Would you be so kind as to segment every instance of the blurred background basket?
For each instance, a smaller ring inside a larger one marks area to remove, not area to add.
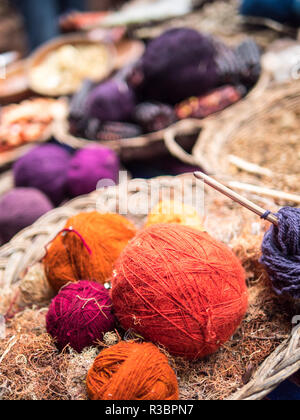
[[[81,85],[77,86],[74,90],[63,88],[63,91],[60,87],[50,89],[48,85],[44,85],[44,78],[37,81],[34,75],[36,69],[55,51],[59,51],[61,47],[68,46],[74,47],[89,46],[102,47],[103,51],[103,67],[99,72],[99,76],[92,81],[96,82],[100,82],[107,77],[108,77],[115,67],[116,61],[116,52],[112,43],[105,42],[103,41],[93,40],[84,35],[65,35],[50,41],[39,48],[32,54],[28,60],[27,69],[29,87],[34,92],[41,95],[56,97],[63,95],[68,95],[74,93]],[[51,71],[48,75],[51,76]]]
[[[142,135],[138,137],[111,141],[99,141],[95,142],[87,139],[74,136],[69,131],[69,124],[67,118],[57,119],[53,127],[53,133],[56,140],[75,149],[79,149],[94,144],[102,145],[110,148],[116,151],[120,156],[123,162],[128,162],[136,160],[143,160],[155,158],[159,156],[168,155],[169,147],[166,147],[164,139],[166,134],[170,129],[179,133],[177,140],[181,148],[189,152],[191,151],[195,144],[198,134],[210,119],[218,118],[228,111],[224,110],[213,116],[200,120],[192,119],[188,119],[177,122],[170,127],[160,131]],[[271,82],[271,77],[268,72],[263,71],[259,80],[252,90],[247,94],[246,100],[253,98],[260,97],[269,86]],[[231,105],[228,109],[235,108],[236,105]],[[244,101],[242,99],[239,103]]]
[[[249,97],[218,115],[207,119],[191,154],[186,153],[176,142],[176,137],[180,130],[180,126],[165,132],[165,143],[172,154],[186,163],[199,166],[206,172],[217,176],[244,191],[254,189],[260,194],[273,197],[283,204],[288,202],[299,204],[300,189],[298,180],[300,175],[297,169],[297,161],[299,157],[297,131],[296,125],[299,117],[300,109],[300,81],[278,86],[270,84],[269,88],[260,94]],[[278,189],[278,193],[270,191],[268,189]],[[294,167],[291,166],[294,153]],[[294,130],[296,134],[289,132]]]

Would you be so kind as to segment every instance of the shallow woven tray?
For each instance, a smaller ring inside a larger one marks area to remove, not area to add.
[[[149,159],[168,154],[170,147],[165,141],[165,137],[167,132],[171,131],[179,134],[177,140],[179,146],[185,150],[191,150],[195,144],[198,135],[205,126],[205,122],[213,118],[218,118],[228,110],[224,110],[213,116],[200,120],[192,119],[188,119],[180,121],[163,130],[156,132],[143,135],[138,137],[126,139],[126,138],[114,141],[92,141],[87,139],[74,136],[69,133],[69,125],[66,118],[62,118],[56,121],[53,127],[53,133],[56,140],[73,148],[78,149],[95,144],[106,146],[116,151],[120,156],[123,161],[127,161]],[[253,89],[247,94],[246,101],[255,98],[260,97],[270,84],[271,78],[267,72],[263,71],[259,80]],[[232,105],[229,109],[237,105]]]
[[[68,218],[81,212],[95,211],[96,206],[99,211],[113,211],[118,208],[118,199],[124,195],[128,198],[135,209],[140,208],[145,209],[145,200],[149,199],[150,192],[149,188],[150,182],[158,189],[159,193],[152,204],[155,204],[159,197],[172,197],[182,190],[184,181],[190,188],[190,194],[194,193],[199,186],[191,175],[176,177],[162,177],[150,181],[140,180],[133,180],[120,188],[114,187],[95,192],[90,195],[73,200],[62,207],[56,209],[44,216],[32,226],[19,233],[11,242],[0,249],[0,287],[2,291],[0,301],[0,307],[12,300],[21,278],[28,266],[37,262],[44,256],[46,246],[63,227]],[[253,345],[256,350],[247,353],[243,362],[250,370],[243,380],[247,384],[226,397],[235,400],[256,400],[264,398],[283,381],[295,373],[300,367],[300,326],[293,330],[289,321],[287,333],[286,327],[274,332],[276,345],[263,336],[250,338],[247,345]],[[205,194],[206,221],[205,226],[209,233],[229,244],[238,239],[245,225],[250,223],[253,228],[258,229],[259,221],[255,216],[214,192],[207,190]],[[201,370],[206,369],[216,369],[214,359],[218,358],[218,354],[204,361],[194,362],[187,365],[179,361],[172,362],[178,370],[180,378],[180,394],[182,399],[193,399],[198,386],[205,390],[206,382],[205,376]],[[251,368],[251,358],[256,353],[265,352],[265,347],[268,343],[276,349],[265,359],[260,360],[260,365],[258,370]],[[242,346],[245,339],[242,334],[240,339],[232,344],[229,353],[232,360],[230,365],[235,366],[239,355],[235,346]],[[131,214],[127,216],[141,227],[145,219],[146,209],[143,214],[138,216]],[[284,309],[276,303],[274,317],[280,317]],[[274,203],[264,200],[259,203],[275,211]],[[185,383],[184,376],[193,370],[193,382]],[[260,332],[255,321],[252,334],[266,334],[266,331]],[[255,285],[260,282],[260,277],[252,279],[251,286],[255,293]],[[229,372],[225,371],[221,373],[227,381]],[[276,297],[269,297],[267,306],[272,299],[276,302]],[[265,226],[265,222],[261,222],[261,226]],[[283,338],[278,338],[281,332]],[[224,395],[218,395],[222,400]],[[225,369],[221,364],[220,370]]]

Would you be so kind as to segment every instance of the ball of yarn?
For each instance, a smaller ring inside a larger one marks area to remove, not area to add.
[[[132,328],[146,339],[164,346],[171,354],[191,359],[201,358],[218,350],[220,346],[230,339],[244,317],[247,308],[248,298],[244,271],[240,263],[231,250],[205,233],[185,226],[159,224],[141,231],[126,248],[118,260],[112,285],[112,298],[116,315],[124,329]]]
[[[178,385],[176,376],[169,364],[166,356],[159,351],[153,344],[149,343],[120,342],[120,343],[101,352],[95,361],[87,376],[87,388],[90,399],[95,400],[177,400],[179,397]]]
[[[146,227],[157,224],[163,224],[167,223],[174,224],[180,224],[204,231],[202,220],[194,207],[184,204],[178,201],[170,201],[166,200],[158,203],[152,210],[147,219]]]
[[[142,71],[144,79],[142,86],[144,96],[150,99],[175,104],[191,96],[199,96],[216,87],[218,79],[215,58],[216,51],[212,40],[196,31],[188,28],[175,28],[167,31],[157,38],[150,42],[142,59]]]
[[[21,230],[33,224],[38,219],[53,208],[53,207],[48,198],[41,192],[32,188],[15,188],[10,191],[1,197],[0,202],[0,235],[3,241],[7,242]]]
[[[95,190],[99,181],[103,179],[107,179],[111,180],[115,183],[117,183],[119,174],[120,167],[119,160],[115,152],[110,149],[103,147],[93,147],[84,149],[77,151],[71,160],[67,174],[68,178],[68,185],[69,191],[73,197],[90,193]]]
[[[15,183],[17,187],[29,187],[36,188],[45,193],[55,205],[59,205],[66,198],[67,186],[67,170],[69,163],[70,155],[63,147],[50,144],[39,146],[30,151],[16,162],[13,168]]]
[[[129,118],[135,107],[135,96],[133,91],[124,81],[116,79],[110,79],[93,89],[88,96],[86,106],[86,113],[89,118],[96,118],[102,121],[125,121]]]
[[[265,235],[262,244],[262,251],[263,255],[261,261],[265,267],[269,275],[276,293],[281,296],[286,296],[297,300],[300,299],[300,209],[287,207],[281,209],[277,215],[279,223],[277,227],[273,225]]]
[[[101,283],[105,283],[112,274],[113,265],[126,245],[134,236],[136,232],[135,228],[132,223],[122,216],[115,214],[101,214],[96,212],[78,214],[67,221],[64,231],[57,236],[50,245],[44,259],[44,263],[47,277],[49,282],[55,291],[59,291],[59,289],[68,283],[84,279]]]
[[[81,281],[76,283],[70,284],[61,290],[59,294],[53,299],[48,312],[46,320],[47,331],[56,341],[58,349],[63,350],[68,344],[79,353],[85,348],[91,346],[103,338],[104,333],[111,331],[114,327],[115,320],[112,311],[112,304],[107,290],[101,285],[97,283],[86,281]]]

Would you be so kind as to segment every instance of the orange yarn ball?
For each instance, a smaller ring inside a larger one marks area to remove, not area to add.
[[[179,396],[178,385],[176,376],[169,364],[166,356],[156,347],[150,343],[120,342],[120,343],[101,352],[95,361],[87,376],[87,387],[89,398],[93,400],[178,400]]]
[[[112,274],[113,266],[123,249],[136,234],[136,230],[132,223],[122,216],[115,214],[101,214],[97,212],[81,213],[69,219],[65,226],[65,228],[52,242],[44,259],[44,264],[47,277],[50,284],[57,293],[65,284],[81,280],[89,280],[98,282],[104,284]]]

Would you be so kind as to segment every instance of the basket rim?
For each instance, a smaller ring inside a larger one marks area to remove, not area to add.
[[[69,133],[67,118],[62,118],[56,120],[53,126],[53,134],[57,141],[61,143],[69,146],[75,149],[79,149],[85,147],[93,145],[103,146],[108,147],[120,153],[124,150],[129,150],[135,148],[141,148],[150,145],[159,141],[164,141],[164,136],[167,130],[171,128],[175,128],[182,125],[182,121],[177,121],[170,126],[162,130],[131,138],[124,138],[119,140],[109,141],[95,141],[77,137]],[[191,131],[195,128],[195,119],[185,119],[185,129],[183,130],[183,134],[191,134]]]
[[[31,226],[23,230],[17,235],[7,244],[0,248],[0,284],[1,282],[1,274],[5,284],[5,276],[9,279],[8,286],[3,286],[10,289],[14,279],[18,279],[24,267],[28,267],[32,263],[37,263],[44,254],[43,247],[51,241],[64,225],[67,218],[81,211],[93,211],[98,197],[107,198],[114,197],[119,187],[116,186],[92,193],[75,199],[58,208],[51,211],[42,217]],[[250,382],[235,393],[228,399],[235,400],[258,400],[262,399],[272,391],[282,382],[288,378],[300,369],[300,324],[291,333],[290,337],[281,344],[263,363]],[[176,182],[187,178],[194,186],[196,181],[194,177],[189,174],[175,177],[169,176],[154,178],[150,180],[138,179],[130,180],[127,185],[126,194],[133,194],[139,191],[139,185],[144,185],[153,182],[162,187],[170,188]]]

